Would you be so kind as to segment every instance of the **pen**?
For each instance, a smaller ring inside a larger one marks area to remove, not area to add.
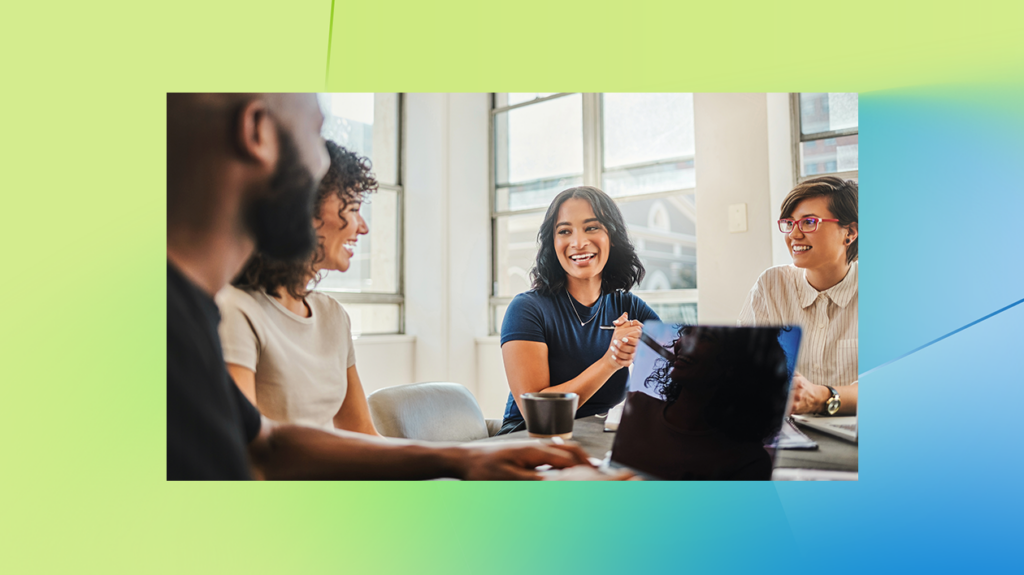
[[[663,358],[671,362],[676,361],[673,353],[661,345],[655,340],[645,333],[641,333],[640,340],[657,353]]]

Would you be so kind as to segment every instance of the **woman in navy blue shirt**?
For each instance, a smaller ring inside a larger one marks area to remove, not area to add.
[[[503,359],[510,390],[500,435],[524,429],[525,423],[517,402],[521,394],[531,392],[575,393],[579,395],[578,418],[605,412],[624,399],[628,371],[621,368],[631,365],[644,321],[660,319],[645,303],[628,291],[642,280],[645,271],[629,239],[621,212],[609,196],[597,188],[582,186],[562,191],[549,206],[538,234],[540,246],[534,267],[531,271],[532,289],[515,297],[507,309],[502,325],[501,342]]]

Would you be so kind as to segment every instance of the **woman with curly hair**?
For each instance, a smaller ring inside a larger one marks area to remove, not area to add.
[[[379,435],[374,426],[356,368],[349,315],[335,299],[310,289],[326,270],[348,271],[358,238],[369,231],[359,212],[364,197],[378,188],[369,160],[328,141],[330,167],[316,192],[313,225],[319,244],[309,261],[284,262],[256,252],[235,280],[216,296],[222,315],[220,334],[227,369],[243,393],[265,415],[274,420]]]
[[[526,428],[518,401],[520,394],[531,392],[576,393],[579,397],[578,418],[605,412],[624,399],[628,371],[622,369],[632,363],[643,321],[660,319],[642,300],[628,291],[644,277],[644,269],[629,239],[622,214],[611,198],[595,187],[581,186],[562,191],[549,206],[538,234],[539,250],[531,273],[532,289],[515,297],[507,309],[501,328],[501,349],[510,390],[500,435]]]

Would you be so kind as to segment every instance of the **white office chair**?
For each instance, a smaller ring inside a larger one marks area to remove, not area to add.
[[[486,420],[474,396],[462,385],[450,382],[426,382],[384,388],[371,393],[367,399],[372,419],[377,430],[384,436],[429,441],[465,442],[490,437],[500,429],[501,419]]]

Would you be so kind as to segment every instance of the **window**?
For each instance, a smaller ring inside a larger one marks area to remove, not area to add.
[[[368,197],[360,210],[370,229],[369,234],[360,237],[351,267],[345,272],[327,272],[316,288],[325,293],[343,303],[351,318],[353,332],[357,334],[399,333],[403,331],[402,259],[401,226],[403,195],[400,179],[400,95],[394,93],[362,94],[344,93],[318,94],[325,119],[322,134],[339,145],[371,159],[374,173],[379,183],[379,190]]]
[[[583,184],[582,96],[575,94],[512,107],[494,116],[496,207],[498,211],[513,212],[546,207],[557,193],[569,187]],[[510,94],[509,101],[518,101],[517,94]]]
[[[817,175],[834,174],[850,179],[856,179],[858,170],[858,93],[801,93],[792,95],[792,113],[794,120],[794,157],[797,182]]]
[[[493,250],[492,333],[498,333],[505,310],[513,296],[531,288],[528,276],[537,252],[536,238],[544,213],[554,196],[570,186],[595,185],[617,200],[647,274],[642,284],[633,290],[666,321],[695,323],[697,303],[693,94],[495,94],[492,115],[493,172],[492,202]]]

